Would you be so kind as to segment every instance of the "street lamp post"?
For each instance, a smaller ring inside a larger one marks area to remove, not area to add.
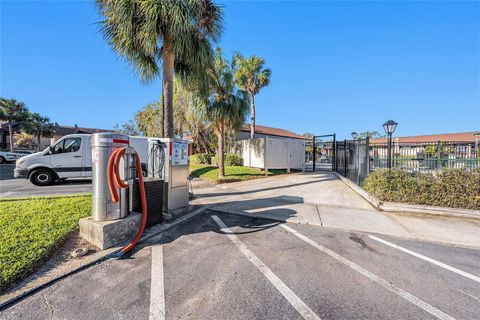
[[[392,142],[392,135],[394,132],[398,123],[392,120],[387,120],[383,125],[385,131],[387,135],[387,168],[390,169],[392,160],[391,154]]]

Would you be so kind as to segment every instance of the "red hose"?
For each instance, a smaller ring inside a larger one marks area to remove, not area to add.
[[[122,180],[119,173],[119,162],[121,158],[125,152],[126,148],[122,147],[115,150],[111,155],[109,159],[107,170],[107,176],[108,184],[112,199],[115,204],[119,201],[118,193],[116,188],[128,188],[129,185]],[[140,239],[144,231],[147,219],[147,205],[141,163],[137,153],[135,151],[136,157],[136,169],[138,174],[140,191],[141,196],[142,210],[142,222],[140,228],[132,242],[127,245],[120,250],[124,253],[129,252],[136,244]]]

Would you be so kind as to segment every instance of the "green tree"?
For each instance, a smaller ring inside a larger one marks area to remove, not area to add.
[[[147,0],[97,0],[97,6],[104,19],[101,23],[103,33],[115,52],[124,57],[132,64],[142,81],[151,81],[162,75],[162,110],[163,124],[166,136],[173,138],[174,134],[174,121],[173,106],[174,72],[181,76],[194,75],[200,77],[206,65],[211,61],[213,55],[212,43],[218,40],[222,30],[222,9],[209,0],[185,0],[169,1]]]
[[[237,53],[235,56],[237,67],[235,74],[235,80],[240,88],[249,93],[250,109],[251,120],[250,129],[250,136],[253,140],[255,136],[255,107],[254,96],[259,93],[260,89],[266,86],[270,83],[271,72],[270,68],[264,68],[265,62],[263,58],[253,55],[248,58],[245,58]]]
[[[27,118],[24,123],[23,127],[27,133],[31,134],[36,138],[37,142],[37,151],[40,151],[41,141],[41,137],[48,137],[52,135],[54,131],[54,124],[50,122],[50,118],[42,116],[38,113],[29,113]]]
[[[377,131],[368,131],[368,130],[358,134],[358,138],[356,139],[362,140],[367,138],[371,139],[378,138],[382,138],[386,136],[381,134]]]
[[[21,133],[14,134],[15,143],[18,147],[23,148],[30,149],[31,147],[34,143],[33,139],[33,135],[29,134],[25,132],[19,132]]]
[[[163,130],[163,124],[157,121],[161,116],[161,104],[158,102],[154,102],[146,105],[143,109],[139,111],[135,114],[134,119],[137,129],[144,135],[150,137],[161,137]]]
[[[132,120],[130,120],[120,125],[120,124],[117,123],[113,126],[114,132],[125,135],[134,136],[136,136],[140,134],[140,133],[137,128],[136,123]]]
[[[14,99],[0,98],[0,120],[8,122],[9,130],[10,151],[14,152],[13,122],[23,122],[28,116],[28,110],[25,105],[25,104]]]
[[[207,79],[199,88],[198,92],[199,102],[197,105],[200,110],[199,112],[207,117],[211,124],[212,128],[217,135],[218,145],[217,151],[219,170],[219,177],[224,177],[225,171],[224,165],[225,145],[225,135],[228,130],[238,131],[244,122],[248,112],[248,100],[245,92],[238,89],[234,79],[235,61],[230,62],[222,57],[222,51],[217,47],[213,64],[206,69]]]

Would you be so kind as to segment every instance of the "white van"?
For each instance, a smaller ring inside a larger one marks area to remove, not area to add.
[[[38,186],[44,186],[49,185],[57,181],[61,181],[70,178],[92,178],[91,134],[72,134],[64,136],[53,145],[43,151],[22,157],[16,161],[16,166],[14,173],[14,178],[24,178],[28,179],[34,184]],[[148,154],[148,138],[142,137],[130,137],[130,145],[135,148],[140,157],[143,170],[146,171],[146,166]]]

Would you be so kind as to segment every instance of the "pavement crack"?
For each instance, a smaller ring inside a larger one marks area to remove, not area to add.
[[[321,227],[323,227],[323,223],[321,217],[318,207],[318,205],[315,205],[316,210],[319,218]]]
[[[52,319],[56,318],[54,316],[54,314],[55,310],[53,306],[50,304],[43,293],[40,293],[40,294],[43,299],[44,304],[49,308],[51,312],[50,317]]]

